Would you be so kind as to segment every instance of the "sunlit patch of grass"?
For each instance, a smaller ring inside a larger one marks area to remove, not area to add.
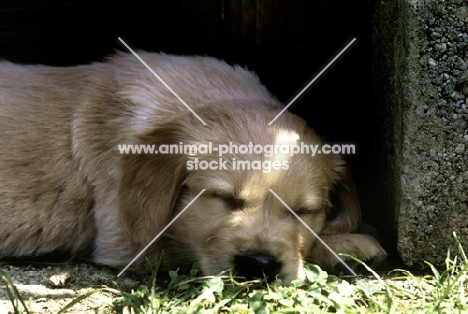
[[[380,275],[361,262],[352,257],[348,257],[363,265],[371,274],[371,276],[350,278],[332,276],[315,265],[306,265],[306,282],[294,281],[289,286],[283,286],[280,281],[269,283],[264,280],[241,281],[227,273],[217,276],[199,277],[195,267],[189,274],[181,274],[176,271],[169,272],[165,278],[160,278],[163,274],[157,272],[158,265],[155,266],[148,281],[135,290],[125,291],[118,288],[104,288],[91,291],[77,298],[60,311],[73,310],[74,305],[94,293],[107,292],[114,294],[115,298],[111,306],[112,311],[119,313],[302,313],[461,313],[468,312],[467,298],[468,270],[468,260],[458,239],[454,234],[457,246],[456,255],[449,250],[447,255],[445,269],[439,270],[428,262],[429,273],[422,276],[415,275],[409,271],[398,269],[384,275]],[[9,290],[8,294],[15,308],[15,313],[28,313],[28,308],[7,276],[1,271],[2,278]]]

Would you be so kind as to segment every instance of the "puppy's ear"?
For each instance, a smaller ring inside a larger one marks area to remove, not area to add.
[[[330,193],[330,198],[332,205],[332,209],[323,229],[322,229],[321,234],[332,234],[349,233],[356,230],[359,226],[361,222],[361,209],[355,186],[352,180],[350,173],[345,165],[341,165],[336,168],[337,172],[337,177],[334,188]]]
[[[122,156],[122,173],[118,196],[120,211],[120,217],[132,240],[138,247],[142,247],[149,243],[168,223],[175,203],[188,172],[186,166],[186,157],[181,154],[163,154],[131,154]],[[158,129],[140,138],[142,144],[153,145],[157,149],[163,144],[171,144],[178,143],[174,130],[166,129]]]

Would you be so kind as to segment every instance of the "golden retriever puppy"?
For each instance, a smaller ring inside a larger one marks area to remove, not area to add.
[[[303,268],[304,262],[314,262],[331,269],[339,262],[290,211],[289,207],[336,252],[352,254],[363,260],[382,259],[386,253],[372,236],[351,233],[360,225],[360,208],[354,187],[342,158],[334,154],[292,153],[282,149],[272,152],[266,149],[302,145],[322,145],[324,141],[300,118],[285,111],[273,124],[268,124],[284,108],[263,86],[256,75],[240,67],[233,67],[219,60],[203,57],[183,57],[141,52],[140,56],[194,112],[190,110],[139,61],[130,54],[119,53],[102,63],[64,68],[31,65],[21,66],[6,62],[0,64],[0,258],[31,257],[57,252],[92,258],[94,262],[122,269],[204,189],[206,189],[129,269],[136,271],[146,270],[145,258],[153,262],[163,254],[162,269],[174,269],[195,264],[208,276],[230,269],[245,277],[279,277],[284,283],[304,278]],[[157,151],[143,153],[122,152],[123,145],[148,145]],[[174,150],[185,145],[198,146],[198,150]],[[164,150],[173,147],[171,154]]]

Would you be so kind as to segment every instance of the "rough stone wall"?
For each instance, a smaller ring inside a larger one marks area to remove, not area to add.
[[[464,246],[468,248],[468,67],[468,0],[378,0],[374,24],[374,97],[380,122],[378,129],[379,138],[377,142],[380,154],[382,177],[381,186],[384,211],[394,217],[398,240],[397,247],[400,256],[408,267],[424,268],[426,260],[439,266],[443,264],[449,247],[454,243],[452,233],[456,231]]]

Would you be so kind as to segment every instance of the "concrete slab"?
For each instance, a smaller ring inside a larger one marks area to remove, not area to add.
[[[452,233],[456,232],[468,250],[468,56],[468,1],[461,0],[377,0],[374,24],[374,97],[380,122],[378,126],[378,152],[381,160],[380,169],[384,175],[381,181],[383,211],[390,217],[389,224],[395,223],[395,228],[388,226],[389,233],[395,231],[398,238],[397,249],[405,264],[410,267],[424,268],[426,261],[442,266],[449,247],[454,243]]]

